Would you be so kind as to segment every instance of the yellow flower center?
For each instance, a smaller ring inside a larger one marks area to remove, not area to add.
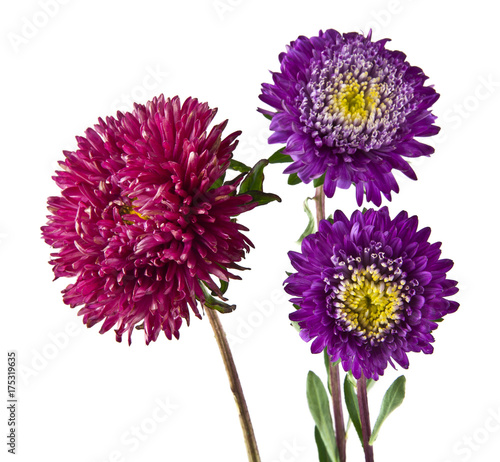
[[[330,113],[340,113],[345,119],[352,120],[359,119],[363,121],[367,120],[371,112],[377,105],[380,101],[379,86],[378,84],[369,85],[369,79],[360,83],[353,78],[349,78],[339,89],[335,89],[330,107],[329,108]]]
[[[142,215],[135,210],[135,208],[136,207],[123,205],[122,207],[121,205],[119,212],[121,216],[129,214],[131,214],[135,215],[144,220],[145,220],[149,217]],[[134,223],[128,220],[122,220],[127,224],[132,224]]]
[[[361,332],[367,338],[383,339],[385,333],[400,321],[398,312],[402,304],[401,290],[403,289],[405,281],[392,282],[387,278],[382,278],[378,269],[373,265],[363,270],[354,269],[350,280],[342,281],[336,298],[341,302],[336,304],[341,310],[341,318],[345,321],[349,331],[354,330]]]

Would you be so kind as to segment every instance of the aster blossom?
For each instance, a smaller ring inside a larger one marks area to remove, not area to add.
[[[78,149],[73,152],[65,151],[65,160],[59,163],[62,169],[53,178],[62,191],[60,196],[48,198],[49,222],[42,230],[44,240],[57,250],[51,262],[55,276],[77,278],[63,292],[63,301],[72,307],[81,306],[79,312],[88,328],[103,320],[100,332],[104,333],[114,326],[118,342],[127,331],[129,344],[134,327],[144,328],[146,343],[156,340],[163,330],[168,339],[178,337],[183,318],[189,324],[190,312],[200,318],[199,304],[204,304],[208,289],[222,298],[222,293],[214,278],[224,282],[238,277],[230,271],[241,268],[238,263],[253,244],[242,232],[248,230],[233,217],[254,207],[251,195],[236,193],[243,176],[226,183],[221,181],[230,164],[239,131],[222,138],[227,120],[208,130],[217,110],[190,97],[182,103],[179,98],[165,99],[163,95],[143,105],[135,104],[133,111],[99,120],[97,125],[86,130],[84,137],[77,137]]]
[[[355,378],[363,376],[377,380],[389,363],[395,368],[395,362],[405,369],[409,366],[407,352],[433,353],[433,333],[442,317],[457,310],[459,303],[446,299],[458,291],[456,281],[447,279],[446,274],[454,265],[450,259],[441,259],[440,242],[432,243],[428,241],[431,231],[428,227],[418,230],[418,218],[401,211],[393,220],[385,206],[378,211],[371,209],[363,213],[356,210],[349,219],[340,210],[334,214],[333,223],[328,220],[321,220],[318,232],[307,236],[302,243],[301,253],[289,252],[291,263],[297,272],[290,275],[285,282],[285,291],[295,297],[290,300],[299,308],[288,317],[299,324],[301,337],[306,341],[312,340],[311,351],[317,354],[326,348],[332,362],[340,360],[345,371],[351,370]]]
[[[330,29],[312,38],[301,36],[290,44],[285,52],[280,54],[280,72],[273,73],[273,84],[263,83],[260,99],[274,109],[258,109],[272,119],[270,129],[274,132],[269,139],[269,143],[286,143],[283,154],[290,156],[291,163],[284,173],[295,174],[306,184],[314,180],[322,181],[325,195],[332,198],[337,187],[347,189],[354,183],[358,206],[362,204],[364,197],[377,205],[381,205],[381,194],[390,200],[392,191],[398,192],[399,188],[391,170],[398,170],[415,181],[416,174],[404,158],[427,156],[434,152],[433,148],[414,139],[438,134],[439,128],[433,124],[436,118],[429,109],[439,96],[431,86],[423,86],[427,78],[422,69],[409,65],[403,52],[385,49],[388,39],[372,42],[370,32],[366,37],[357,33],[341,34],[335,30]]]

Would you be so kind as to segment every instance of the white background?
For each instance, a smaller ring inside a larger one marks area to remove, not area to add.
[[[389,48],[403,50],[412,64],[422,67],[442,97],[434,107],[443,133],[434,142],[436,154],[413,163],[419,182],[397,175],[401,191],[389,205],[392,215],[403,209],[419,216],[421,226],[432,226],[432,241],[442,241],[443,256],[456,262],[449,276],[460,281],[459,311],[446,319],[437,330],[434,355],[410,355],[406,401],[387,421],[375,446],[376,461],[417,462],[497,461],[500,453],[500,398],[498,394],[499,252],[496,204],[498,192],[500,70],[498,66],[498,14],[491,1],[364,0],[355,2],[234,0],[161,1],[27,0],[1,3],[1,186],[0,229],[2,321],[1,326],[2,384],[6,384],[6,351],[17,349],[19,361],[18,461],[128,462],[148,460],[242,462],[246,457],[236,411],[207,318],[182,327],[180,341],[167,341],[164,336],[146,348],[141,333],[134,333],[132,346],[115,343],[113,331],[100,336],[97,328],[85,329],[75,312],[62,303],[60,291],[69,281],[52,282],[48,246],[40,239],[40,228],[45,222],[47,196],[59,193],[51,178],[63,151],[76,149],[75,137],[102,117],[130,107],[129,99],[144,103],[156,94],[194,96],[220,109],[216,121],[230,119],[228,132],[244,130],[236,157],[250,164],[273,153],[277,147],[267,145],[268,122],[256,111],[261,82],[270,82],[269,70],[278,70],[278,54],[299,35],[313,36],[321,29],[367,32],[372,27],[375,39],[392,38]],[[242,216],[255,246],[245,263],[253,269],[230,286],[231,301],[239,306],[236,312],[221,318],[230,337],[264,462],[317,461],[312,422],[306,403],[305,382],[309,368],[325,378],[321,356],[313,356],[286,320],[291,308],[281,287],[289,265],[286,251],[297,248],[295,242],[306,224],[301,202],[312,193],[312,186],[287,186],[281,166],[268,167],[265,188],[282,196],[283,200]],[[341,191],[326,204],[329,214],[337,207],[349,214],[356,208],[354,190]],[[370,394],[372,418],[376,415],[384,389],[402,372],[389,370]],[[348,442],[348,460],[363,460],[358,439],[353,431]],[[7,434],[5,405],[1,406],[0,435]],[[8,447],[2,435],[2,461]],[[167,402],[168,417],[159,405]]]

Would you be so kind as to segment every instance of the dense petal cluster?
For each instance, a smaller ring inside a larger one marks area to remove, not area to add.
[[[78,147],[77,152],[67,152],[54,179],[62,191],[60,196],[48,198],[49,210],[48,225],[42,228],[44,240],[58,250],[51,262],[56,277],[75,277],[77,281],[63,290],[64,302],[73,307],[84,305],[79,311],[88,327],[104,320],[100,332],[106,332],[115,325],[116,339],[120,341],[124,332],[128,331],[130,343],[132,331],[137,324],[144,328],[147,343],[155,341],[162,330],[168,338],[178,337],[183,318],[189,323],[190,315],[189,308],[199,317],[198,302],[204,303],[205,298],[201,283],[222,296],[212,277],[225,281],[236,277],[229,269],[242,269],[237,264],[249,249],[251,242],[241,231],[248,230],[232,217],[252,208],[251,195],[237,195],[238,180],[217,187],[214,183],[228,168],[240,131],[221,139],[227,120],[207,131],[216,111],[190,97],[182,104],[178,97],[167,99],[161,96],[143,105],[136,104],[132,112],[106,118],[85,132],[85,137],[77,137]]]
[[[313,339],[311,349],[313,353],[320,353],[326,348],[333,361],[341,360],[345,371],[352,370],[354,376],[359,379],[362,371],[367,378],[378,379],[389,363],[394,367],[394,361],[404,368],[408,367],[408,351],[432,353],[433,331],[442,317],[457,310],[458,303],[444,298],[457,293],[456,281],[446,279],[446,273],[454,266],[450,259],[440,259],[440,243],[429,243],[430,227],[417,230],[418,220],[416,216],[410,217],[403,211],[392,220],[385,206],[378,211],[371,209],[364,214],[357,210],[349,219],[340,211],[335,212],[333,223],[327,220],[320,221],[319,231],[306,237],[302,244],[301,253],[289,252],[291,263],[297,272],[287,277],[285,290],[295,297],[290,300],[300,308],[290,315],[290,319],[299,323],[301,337],[306,341]]]
[[[357,203],[361,206],[365,192],[368,201],[381,205],[381,193],[390,200],[392,191],[398,192],[398,185],[392,173],[393,169],[399,170],[412,179],[416,179],[416,175],[404,157],[429,156],[435,149],[414,139],[438,134],[439,128],[433,124],[436,118],[429,109],[439,96],[433,88],[423,84],[427,78],[421,69],[410,65],[402,52],[385,49],[387,39],[371,42],[371,33],[366,37],[356,33],[341,34],[332,29],[311,38],[300,37],[289,45],[286,52],[280,55],[281,72],[273,73],[274,84],[263,84],[260,99],[275,110],[259,110],[272,117],[270,129],[274,132],[269,141],[273,143],[287,143],[284,152],[294,161],[284,172],[289,174],[296,173],[305,184],[324,175],[324,190],[327,197],[332,197],[337,187],[346,189],[355,183]]]

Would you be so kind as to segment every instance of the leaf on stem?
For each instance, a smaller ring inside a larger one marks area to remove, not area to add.
[[[264,172],[264,168],[268,165],[269,161],[266,159],[262,159],[255,164],[248,172],[247,176],[242,182],[240,186],[240,194],[246,193],[248,191],[263,191]]]
[[[251,191],[246,191],[245,194],[252,196],[252,203],[256,202],[260,205],[264,205],[269,203],[273,201],[276,201],[281,202],[281,198],[277,195],[272,193],[266,193],[262,191],[261,191],[249,190]]]
[[[361,424],[359,406],[356,392],[354,386],[349,377],[349,374],[347,374],[344,381],[344,396],[347,409],[352,423],[355,428],[361,443],[363,443],[362,431]]]
[[[315,426],[315,439],[318,451],[318,458],[319,462],[333,462],[329,455],[320,433],[317,426]]]
[[[315,219],[308,205],[308,201],[311,200],[315,200],[312,198],[306,198],[306,199],[303,204],[303,207],[306,214],[308,218],[308,223],[306,228],[302,234],[299,238],[297,242],[301,243],[305,237],[314,232],[315,228]]]
[[[218,188],[223,185],[225,178],[225,173],[224,173],[210,186],[209,190],[212,190]]]
[[[231,158],[230,162],[229,169],[240,172],[241,173],[246,173],[250,171],[251,171],[251,167],[248,166],[241,162]]]
[[[239,194],[247,194],[252,196],[252,202],[256,202],[259,205],[264,205],[274,201],[281,202],[281,198],[275,194],[263,192],[264,168],[268,165],[269,161],[266,158],[259,161],[251,168],[239,162],[232,160],[235,164],[234,169],[246,173],[246,176],[242,182],[239,189]]]
[[[326,174],[325,172],[322,176],[313,180],[313,184],[315,188],[323,185],[325,178]]]
[[[369,445],[373,445],[379,433],[381,426],[388,416],[398,407],[402,404],[405,396],[405,388],[406,380],[405,376],[400,376],[393,382],[385,394],[383,398],[379,415],[373,428],[373,431],[369,441]]]
[[[280,149],[270,156],[268,160],[270,164],[283,163],[288,163],[292,162],[292,158],[288,155],[282,153],[285,149],[285,147],[280,148]]]
[[[309,408],[327,453],[333,462],[338,462],[339,458],[338,453],[330,410],[330,405],[327,393],[321,380],[314,372],[309,371],[307,378],[307,397]]]
[[[288,180],[288,184],[291,185],[296,185],[301,183],[303,181],[298,177],[297,173],[293,173],[289,175]]]
[[[213,309],[223,314],[232,312],[236,309],[236,305],[230,305],[224,302],[213,297],[203,285],[200,285],[204,293],[205,299],[204,306],[209,309]]]

